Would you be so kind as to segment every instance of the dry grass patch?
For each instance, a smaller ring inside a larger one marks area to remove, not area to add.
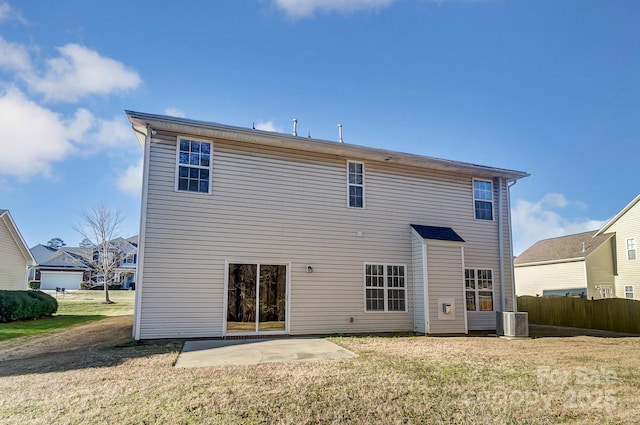
[[[640,411],[637,402],[640,386],[640,376],[635,359],[640,347],[640,338],[563,337],[516,341],[485,337],[467,338],[400,337],[396,338],[364,337],[345,337],[329,339],[358,354],[356,358],[334,361],[315,361],[188,369],[174,369],[180,346],[175,344],[140,346],[75,348],[59,356],[42,353],[28,360],[14,359],[0,363],[0,422],[14,424],[156,424],[318,424],[408,424],[441,423],[479,424],[636,423]],[[609,390],[609,403],[599,400]]]

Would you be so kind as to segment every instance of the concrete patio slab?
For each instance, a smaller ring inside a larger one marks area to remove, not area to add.
[[[332,360],[356,357],[356,354],[324,339],[316,338],[286,338],[282,339],[219,340],[188,341],[184,344],[183,349],[174,367],[181,368],[187,368],[232,365],[244,365],[271,362],[282,362],[312,360]]]

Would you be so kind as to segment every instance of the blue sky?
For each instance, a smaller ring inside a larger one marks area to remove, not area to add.
[[[538,239],[596,229],[639,194],[640,129],[640,1],[545,0],[340,0],[170,1],[75,1],[43,2],[0,0],[0,208],[9,208],[29,246],[59,237],[72,246],[82,239],[73,229],[82,210],[99,201],[123,211],[122,237],[138,233],[141,150],[125,118],[124,109],[177,116],[290,133],[292,118],[297,117],[299,134],[336,141],[338,122],[343,124],[345,142],[524,171],[533,174],[512,187],[513,232],[516,255]]]

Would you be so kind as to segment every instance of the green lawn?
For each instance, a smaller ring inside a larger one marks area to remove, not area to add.
[[[13,322],[0,324],[0,342],[16,338],[35,335],[53,331],[88,322],[102,319],[106,317],[128,315],[133,314],[134,296],[134,291],[110,291],[110,297],[114,304],[104,304],[104,291],[71,291],[57,297],[59,306],[56,314],[52,317],[47,317],[36,320]]]

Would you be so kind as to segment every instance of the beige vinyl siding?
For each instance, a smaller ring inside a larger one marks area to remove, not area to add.
[[[224,260],[291,262],[290,313],[290,334],[409,331],[414,329],[411,223],[451,227],[465,239],[465,258],[474,266],[498,270],[497,221],[474,221],[472,177],[366,161],[366,209],[355,209],[346,207],[346,161],[359,159],[307,153],[262,146],[259,151],[247,143],[213,140],[212,194],[195,194],[175,191],[176,138],[172,135],[151,140],[144,262],[144,278],[140,314],[140,335],[142,339],[181,337],[210,337],[223,335]],[[374,313],[364,311],[363,263],[406,264],[408,312]],[[313,265],[313,273],[306,273],[306,265]]]
[[[467,312],[468,327],[470,331],[475,330],[496,330],[496,314],[495,312],[499,310],[499,306],[494,303],[494,311],[471,311]],[[496,299],[495,290],[494,291],[494,300]]]
[[[595,287],[601,285],[610,285],[614,288],[615,282],[613,273],[612,244],[614,239],[612,238],[604,243],[588,256],[586,262],[588,287],[588,298],[601,299],[601,292]],[[624,297],[624,288],[622,288],[622,297]]]
[[[538,295],[542,296],[544,290],[554,290],[586,287],[585,260],[530,266],[516,266],[515,270],[516,292],[518,296],[527,295],[535,296]]]
[[[5,217],[0,217],[0,289],[11,290],[22,290],[27,289],[27,269],[28,263],[8,227],[8,223],[5,221]]]
[[[414,326],[414,332],[425,334],[427,333],[427,318],[425,300],[425,270],[424,266],[425,252],[425,244],[423,238],[413,232],[412,239],[413,288]]]
[[[634,286],[634,295],[635,299],[640,299],[640,202],[636,202],[631,208],[608,228],[607,232],[616,232],[616,248],[618,274],[615,278],[615,297],[625,298],[624,289],[624,285],[629,285]],[[636,238],[636,260],[628,260],[626,242],[627,238]]]
[[[429,333],[433,334],[452,333],[466,333],[466,312],[463,294],[463,273],[462,254],[460,245],[431,244],[427,241],[427,270],[429,314]],[[441,299],[453,298],[454,304],[452,315],[452,320],[443,320],[438,316],[442,308]]]

